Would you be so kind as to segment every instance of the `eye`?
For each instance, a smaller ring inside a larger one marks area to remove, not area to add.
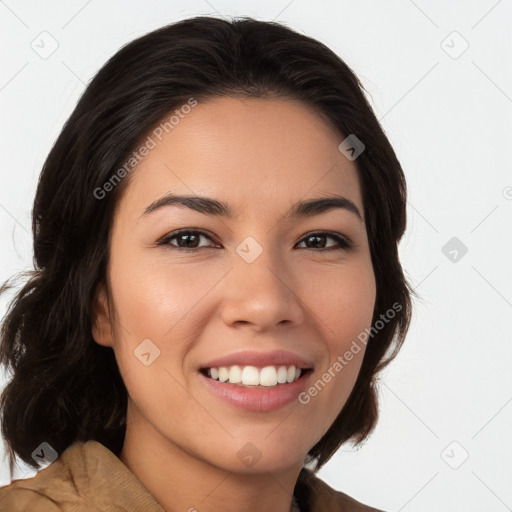
[[[186,229],[184,229],[170,234],[162,239],[158,243],[159,246],[167,246],[171,248],[181,250],[187,252],[191,252],[201,247],[198,244],[201,237],[211,240],[211,237],[205,233],[201,231]],[[175,238],[178,242],[178,247],[170,242]]]
[[[322,232],[316,232],[307,235],[300,243],[306,243],[311,242],[312,244],[317,246],[317,249],[330,250],[346,250],[352,248],[353,244],[344,236],[338,233]],[[336,242],[338,246],[330,247],[326,248],[318,247],[318,245],[322,245],[325,240],[330,238]]]
[[[200,248],[206,247],[199,245],[201,237],[212,241],[212,237],[203,231],[187,229],[183,229],[166,236],[156,244],[160,246],[166,246],[172,249],[177,249],[186,252],[192,252]],[[354,246],[347,237],[338,233],[324,232],[315,232],[307,235],[299,244],[304,243],[313,245],[313,247],[305,247],[310,250],[320,249],[324,251],[329,250],[348,250]],[[335,246],[327,247],[318,247],[325,244],[328,238],[336,242]],[[176,239],[177,245],[171,242]],[[316,252],[322,252],[317,250]]]

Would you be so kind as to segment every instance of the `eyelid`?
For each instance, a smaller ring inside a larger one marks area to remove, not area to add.
[[[306,250],[317,252],[327,252],[335,250],[342,251],[346,251],[352,249],[355,245],[351,239],[342,233],[326,230],[313,230],[303,235],[297,243],[297,244],[302,243],[308,238],[315,235],[323,235],[338,242],[338,247],[331,247],[320,249],[303,248]],[[169,233],[157,241],[157,246],[169,246],[176,250],[186,252],[194,252],[203,249],[209,249],[215,247],[207,247],[185,248],[179,247],[171,244],[168,242],[183,233],[190,233],[205,237],[214,243],[218,244],[214,235],[208,231],[202,228],[182,228]]]
[[[167,242],[172,239],[173,239],[181,234],[186,233],[191,233],[206,237],[207,238],[216,243],[215,241],[216,237],[208,231],[202,228],[182,228],[171,232],[165,235],[157,241],[157,245],[168,245]],[[172,246],[175,248],[180,250],[187,250],[184,248],[180,248],[176,246]],[[196,251],[197,249],[191,249]]]
[[[322,230],[317,231],[312,231],[303,235],[298,243],[301,243],[308,238],[315,235],[322,235],[335,240],[340,244],[339,250],[348,250],[354,247],[354,244],[350,238],[343,234],[338,232]],[[335,250],[337,248],[329,248],[316,250],[305,248],[308,250],[313,250],[314,252],[318,252],[331,250]]]

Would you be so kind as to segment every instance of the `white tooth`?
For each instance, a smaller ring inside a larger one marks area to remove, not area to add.
[[[277,373],[274,366],[268,366],[263,368],[260,372],[259,380],[259,384],[263,386],[274,386],[278,383],[277,377]]]
[[[242,377],[241,375],[243,385],[259,385],[259,373],[258,369],[254,366],[244,366],[242,373]]]
[[[219,378],[220,382],[225,382],[227,381],[229,377],[229,373],[228,368],[224,367],[221,367],[218,369],[219,373]]]
[[[242,380],[242,371],[240,367],[236,365],[229,368],[229,382],[232,383],[240,383]]]
[[[280,366],[277,371],[277,382],[282,384],[287,382],[287,370],[286,366]]]
[[[293,366],[288,367],[287,374],[287,382],[290,383],[294,381],[295,375],[295,366],[291,365]]]
[[[280,384],[295,382],[303,372],[303,370],[292,365],[288,367],[284,366],[269,366],[265,367],[260,370],[254,366],[250,366],[242,367],[238,365],[229,367],[209,368],[209,375],[212,379],[235,384],[240,384],[251,386],[262,386],[271,387]]]

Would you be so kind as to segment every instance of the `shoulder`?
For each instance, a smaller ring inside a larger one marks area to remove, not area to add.
[[[334,489],[321,479],[311,470],[303,468],[300,475],[302,485],[306,487],[308,491],[308,503],[307,508],[308,512],[383,512],[383,511],[364,504],[344,493]]]
[[[0,488],[0,510],[12,512],[90,512],[140,510],[147,512],[164,512],[155,499],[135,476],[114,453],[97,441],[90,440],[85,442],[76,442],[67,448],[52,464],[41,470],[32,478],[15,480],[8,485]]]
[[[87,501],[87,497],[81,493],[76,480],[80,479],[81,475],[76,466],[82,464],[80,461],[84,443],[75,443],[66,450],[53,463],[41,470],[34,477],[23,479],[15,479],[9,484],[0,488],[0,510],[12,512],[60,512],[70,510],[80,512],[88,510],[95,512],[99,510],[93,503]]]
[[[47,496],[41,495],[36,489],[30,489],[30,483],[27,488],[23,480],[15,480],[9,484],[0,488],[0,510],[12,512],[27,512],[31,511],[46,512],[60,512],[62,509]]]

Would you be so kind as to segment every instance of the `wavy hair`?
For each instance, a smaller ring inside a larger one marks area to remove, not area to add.
[[[107,286],[106,271],[109,254],[109,237],[116,205],[130,179],[129,175],[100,200],[95,193],[118,170],[153,127],[191,97],[199,101],[218,96],[279,97],[295,99],[308,104],[344,137],[354,133],[365,145],[365,150],[355,161],[362,190],[366,227],[377,289],[373,323],[396,302],[402,308],[369,340],[357,380],[348,400],[327,432],[308,453],[307,460],[318,471],[346,440],[360,445],[374,429],[378,417],[376,376],[398,353],[410,325],[412,289],[403,274],[397,248],[406,226],[406,181],[399,161],[364,94],[364,88],[350,67],[324,44],[280,24],[244,17],[230,20],[199,16],[174,23],[149,33],[122,47],[97,73],[84,92],[46,158],[39,179],[32,214],[34,269],[17,275],[25,280],[10,302],[1,323],[0,362],[11,374],[0,398],[1,431],[6,445],[12,479],[16,456],[35,469],[40,468],[31,453],[45,440],[59,453],[76,441],[97,440],[118,456],[122,449],[126,427],[127,391],[121,377],[112,348],[98,345],[91,335],[92,302],[99,282]],[[0,294],[12,287],[11,280],[4,282]]]

